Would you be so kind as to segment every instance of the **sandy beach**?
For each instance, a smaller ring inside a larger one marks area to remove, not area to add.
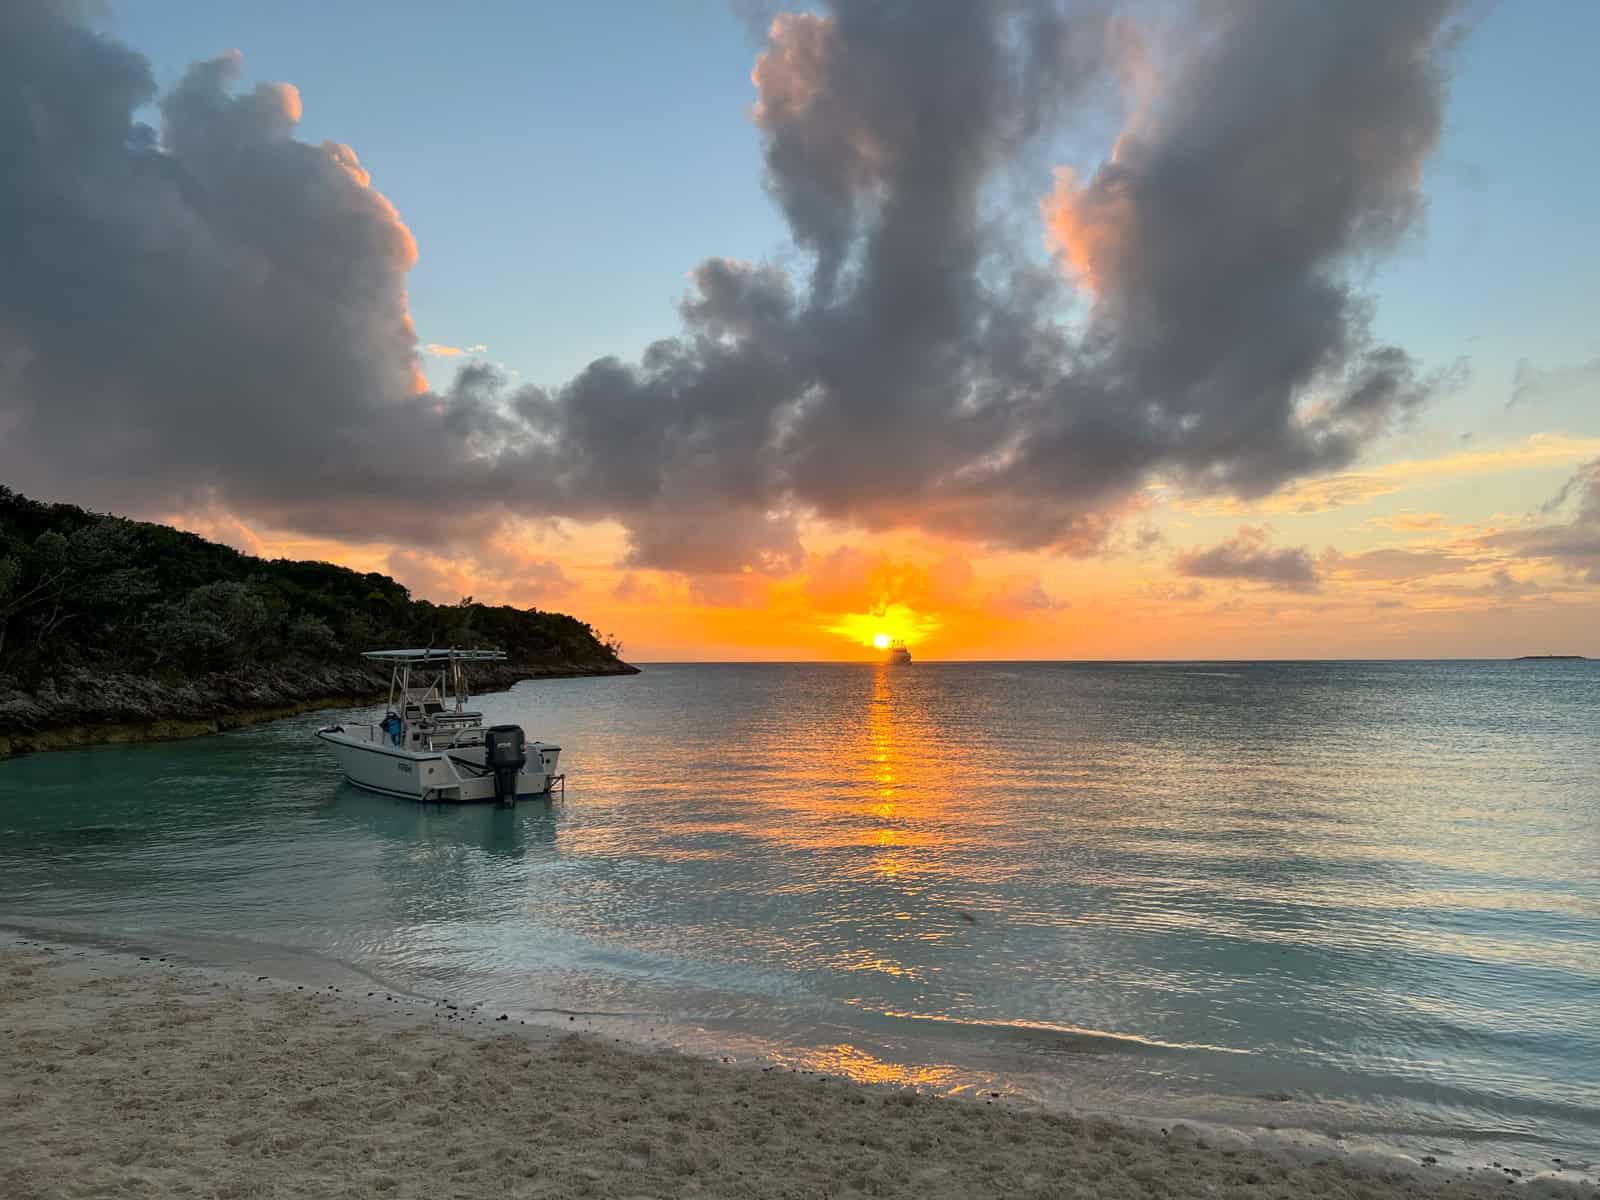
[[[1258,1146],[1180,1125],[1161,1130],[862,1086],[844,1081],[646,1051],[552,1028],[523,1026],[482,1010],[182,964],[173,959],[7,936],[0,945],[0,1193],[11,1198],[82,1196],[255,1196],[958,1197],[1393,1197],[1505,1195],[1510,1183],[1551,1195],[1595,1195],[1593,1185],[1495,1172],[1459,1173],[1428,1165],[1388,1167],[1343,1156]]]

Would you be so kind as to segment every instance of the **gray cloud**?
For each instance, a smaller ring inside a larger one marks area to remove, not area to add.
[[[1532,581],[1519,578],[1504,568],[1494,570],[1483,583],[1471,584],[1458,584],[1436,583],[1425,589],[1430,593],[1437,595],[1476,598],[1485,598],[1500,601],[1507,601],[1523,599],[1538,595],[1542,589]]]
[[[652,344],[635,362],[601,358],[561,387],[513,389],[488,366],[466,366],[443,395],[415,392],[416,345],[404,298],[412,238],[345,146],[297,141],[298,96],[284,84],[238,92],[236,55],[196,64],[170,93],[159,96],[147,62],[48,0],[16,0],[0,12],[0,144],[15,167],[0,180],[0,474],[21,489],[131,510],[169,510],[201,496],[272,524],[338,537],[444,545],[509,513],[619,519],[630,532],[629,565],[703,572],[787,568],[800,560],[796,520],[809,513],[870,529],[913,527],[989,543],[1087,553],[1100,548],[1152,473],[1201,489],[1257,496],[1301,475],[1341,467],[1423,400],[1433,383],[1402,350],[1376,342],[1350,272],[1412,229],[1423,205],[1420,168],[1438,141],[1454,0],[1198,0],[1174,14],[1169,41],[1142,46],[1118,7],[933,0],[911,6],[840,0],[819,14],[786,14],[770,25],[755,75],[768,185],[807,264],[802,280],[777,267],[710,259],[695,270],[680,335]],[[1115,155],[1085,179],[1063,178],[1043,210],[1077,286],[1035,252],[1037,224],[1018,221],[1000,200],[1046,182],[1031,173],[1082,114],[1104,111],[1111,57],[1138,99]],[[158,100],[159,131],[134,119]]]
[[[1600,583],[1600,458],[1583,465],[1550,502],[1540,507],[1540,513],[1549,516],[1569,508],[1573,510],[1569,520],[1491,534],[1480,539],[1478,543],[1488,548],[1510,551],[1522,558],[1553,561],[1590,583]]]
[[[1600,356],[1587,362],[1556,367],[1542,367],[1525,358],[1519,359],[1514,369],[1512,392],[1506,406],[1508,410],[1522,404],[1537,401],[1552,395],[1562,395],[1588,388],[1600,388]]]
[[[1174,565],[1178,574],[1189,577],[1235,579],[1264,583],[1274,589],[1306,592],[1315,591],[1320,587],[1320,576],[1308,550],[1304,547],[1273,548],[1265,528],[1242,527],[1235,537],[1208,548],[1189,551],[1178,555]]]

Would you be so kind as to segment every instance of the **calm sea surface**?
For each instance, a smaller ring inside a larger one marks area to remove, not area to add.
[[[528,683],[482,702],[487,714],[564,745],[567,797],[515,809],[425,807],[352,790],[310,736],[329,713],[188,742],[37,755],[0,764],[0,922],[207,948],[208,957],[348,963],[398,989],[634,1036],[691,1049],[954,1091],[982,1089],[1077,1108],[1306,1128],[1418,1151],[1431,1147],[1591,1164],[1600,1159],[1600,663],[1554,663],[662,665],[633,678]]]

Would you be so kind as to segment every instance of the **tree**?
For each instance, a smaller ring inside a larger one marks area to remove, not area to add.
[[[235,664],[245,651],[256,645],[270,623],[270,612],[264,599],[245,583],[223,581],[194,588],[180,603],[160,606],[147,630],[147,639],[155,653],[156,665],[170,657],[194,668],[213,668]]]
[[[134,564],[131,524],[115,518],[102,518],[65,534],[50,528],[41,533],[21,556],[7,556],[0,570],[0,661],[5,655],[7,634],[18,624],[34,634],[34,650],[42,651],[47,640],[69,623],[92,618],[91,624],[121,626],[121,620],[155,590],[148,570]]]

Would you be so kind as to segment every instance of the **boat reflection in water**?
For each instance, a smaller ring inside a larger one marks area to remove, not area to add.
[[[377,930],[365,951],[383,961],[391,976],[448,988],[459,981],[427,952],[429,927],[446,928],[462,922],[478,922],[510,928],[527,922],[532,880],[555,859],[556,814],[550,801],[525,801],[514,809],[475,805],[427,804],[375,795],[343,782],[319,814],[335,834],[343,829],[351,845],[363,849],[363,862],[351,864],[352,873],[370,873],[371,883],[385,898],[380,907],[408,933],[397,941]]]
[[[340,783],[331,802],[323,809],[324,816],[340,824],[350,824],[388,843],[398,843],[414,851],[419,847],[475,849],[500,857],[522,858],[532,847],[554,845],[556,834],[555,805],[549,800],[527,802],[518,809],[447,804],[424,804],[376,795],[347,782]]]

